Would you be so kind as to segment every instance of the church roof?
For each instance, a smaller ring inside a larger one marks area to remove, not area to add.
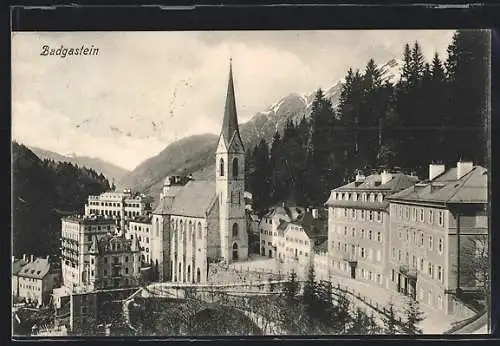
[[[212,205],[216,197],[216,187],[214,181],[202,180],[193,180],[188,183],[177,195],[174,199],[171,208],[170,214],[195,217],[204,217]]]
[[[192,180],[178,190],[175,197],[166,197],[162,198],[154,212],[154,214],[167,215],[175,215],[195,217],[204,217],[214,202],[216,197],[216,189],[214,181],[202,180]]]
[[[221,135],[225,142],[226,147],[229,148],[230,143],[232,142],[233,138],[238,137],[241,143],[241,137],[239,131],[235,98],[233,78],[232,69],[232,63],[230,63],[229,79],[225,106],[224,113]]]

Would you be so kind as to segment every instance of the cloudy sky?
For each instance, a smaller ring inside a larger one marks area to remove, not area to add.
[[[257,112],[264,110],[282,97],[294,92],[310,93],[319,87],[328,88],[343,78],[348,67],[363,68],[369,58],[373,57],[380,65],[393,58],[401,58],[404,44],[419,40],[428,59],[437,51],[444,59],[453,31],[371,31],[272,31],[196,32],[84,32],[62,33],[13,33],[12,38],[12,113],[13,138],[21,143],[65,154],[75,154],[97,157],[131,170],[145,159],[155,155],[171,142],[188,135],[211,132],[218,133],[221,124],[227,84],[229,56],[232,56],[239,121],[244,122]],[[96,46],[100,49],[97,56],[69,56],[65,58],[40,55],[44,44],[54,48],[75,48]]]

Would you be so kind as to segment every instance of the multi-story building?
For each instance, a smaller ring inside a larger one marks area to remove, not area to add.
[[[152,198],[143,194],[133,193],[128,188],[122,192],[110,191],[97,196],[88,196],[88,202],[85,206],[85,215],[99,215],[108,216],[120,221],[118,224],[123,229],[128,220],[138,216],[145,215],[151,212],[152,204]]]
[[[390,252],[391,286],[396,290],[412,296],[424,304],[435,307],[449,314],[457,314],[461,306],[460,301],[456,299],[462,293],[476,290],[481,284],[481,271],[488,270],[486,259],[476,257],[486,255],[488,247],[487,178],[487,170],[470,162],[458,162],[456,167],[445,170],[445,165],[430,165],[428,179],[389,197],[391,234],[389,241]]]
[[[48,303],[52,290],[60,284],[60,278],[61,272],[59,268],[49,262],[49,258],[35,258],[31,255],[31,260],[22,267],[14,276],[16,277],[18,284],[18,296],[39,304],[40,305]]]
[[[147,267],[152,264],[151,254],[152,240],[152,215],[144,215],[133,218],[129,221],[128,228],[126,233],[126,237],[133,240],[137,239],[139,243],[140,254],[140,258],[141,266]]]
[[[25,254],[22,259],[18,259],[13,256],[12,259],[12,297],[18,297],[19,287],[18,277],[17,275],[19,272],[30,260]]]
[[[283,234],[284,228],[279,229],[279,226],[284,222],[291,222],[297,219],[301,214],[305,213],[305,209],[300,207],[295,207],[282,205],[274,207],[266,214],[262,217],[259,223],[260,237],[260,252],[262,256],[267,256],[270,258],[282,258],[276,254],[278,254],[278,240],[279,238],[284,245]]]
[[[329,208],[328,225],[328,251],[331,258],[332,272],[377,285],[389,287],[391,281],[388,274],[389,238],[389,204],[387,197],[406,188],[415,184],[419,178],[399,173],[390,173],[385,171],[380,174],[373,174],[366,177],[358,173],[354,181],[345,185],[332,190],[329,198],[326,204]]]
[[[70,216],[62,219],[61,244],[62,277],[64,285],[71,289],[78,286],[82,286],[89,283],[89,278],[87,275],[90,262],[89,252],[94,236],[102,237],[109,233],[113,233],[117,231],[117,227],[115,222],[111,217],[97,216]]]
[[[89,257],[90,261],[87,274],[89,281],[90,290],[100,289],[130,287],[137,286],[141,280],[140,263],[139,255],[140,257],[139,241],[137,238],[133,239],[127,239],[124,235],[108,234],[103,237],[99,238],[94,234],[93,239],[89,252]]]
[[[309,269],[314,263],[313,258],[315,253],[328,238],[328,234],[326,224],[326,218],[319,215],[318,208],[311,211],[302,212],[290,222],[282,221],[278,227],[278,236],[276,240],[277,246],[277,260],[293,265],[292,266],[298,273],[306,276]]]
[[[170,179],[166,180],[159,204],[153,213],[151,259],[161,281],[173,280],[179,282],[206,282],[209,271],[209,263],[221,259],[229,263],[233,261],[246,260],[248,256],[248,240],[244,196],[245,175],[244,148],[240,134],[236,110],[232,70],[231,66],[222,128],[216,150],[216,180],[189,180],[185,185],[175,186]]]

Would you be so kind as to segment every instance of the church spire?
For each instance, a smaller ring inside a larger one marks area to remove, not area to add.
[[[233,78],[232,67],[232,58],[230,58],[229,73],[229,77],[227,93],[224,114],[223,122],[222,127],[222,135],[224,140],[227,147],[235,135],[240,138],[236,107]]]

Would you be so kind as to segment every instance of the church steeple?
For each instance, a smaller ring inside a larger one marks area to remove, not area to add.
[[[232,58],[230,58],[229,73],[229,78],[227,92],[222,129],[221,135],[223,136],[226,147],[229,148],[229,144],[232,142],[233,138],[238,138],[241,143],[241,140],[238,123],[234,88],[232,68]]]

